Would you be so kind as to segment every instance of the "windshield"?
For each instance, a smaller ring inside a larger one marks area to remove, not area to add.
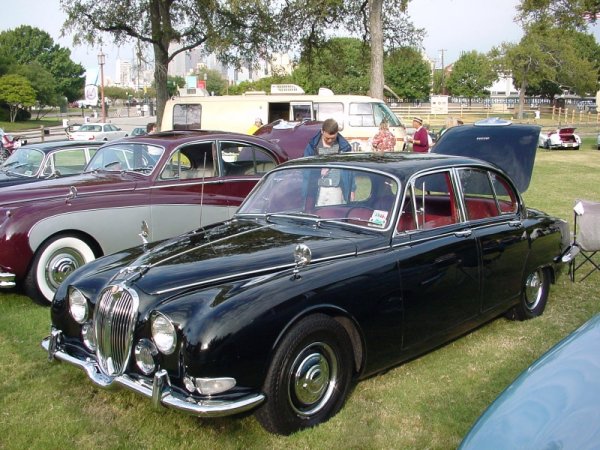
[[[399,189],[398,182],[393,178],[380,173],[328,165],[318,167],[307,167],[276,170],[269,173],[260,183],[239,209],[238,215],[263,215],[268,216],[285,215],[314,218],[319,221],[336,221],[376,229],[387,229],[393,220],[393,215]]]
[[[163,154],[164,148],[152,145],[137,143],[115,143],[115,144],[101,147],[88,164],[85,170],[87,172],[97,170],[120,171],[128,170],[135,171],[147,174],[151,173]]]
[[[33,177],[37,174],[44,159],[44,153],[41,151],[31,147],[21,147],[14,152],[0,167],[1,170],[8,172],[25,176]]]

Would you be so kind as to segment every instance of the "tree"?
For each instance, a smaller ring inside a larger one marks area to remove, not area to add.
[[[452,70],[445,83],[449,93],[454,96],[468,97],[470,103],[473,98],[483,97],[490,94],[486,89],[497,79],[497,74],[492,65],[490,60],[487,56],[476,51],[471,51],[463,54],[453,65]]]
[[[334,25],[354,37],[360,36],[370,52],[370,66],[368,94],[378,98],[383,98],[384,80],[383,65],[384,49],[392,50],[402,46],[419,46],[425,30],[415,28],[406,16],[406,6],[410,0],[288,0],[278,15],[278,23],[284,36],[281,40],[287,48],[291,48],[312,54],[317,53],[321,45],[327,41],[326,36]],[[317,68],[313,64],[310,69]]]
[[[47,111],[46,107],[59,105],[61,101],[56,82],[52,74],[47,70],[36,60],[26,65],[16,66],[14,73],[24,76],[30,83],[35,92],[37,107],[37,120]]]
[[[598,76],[598,59],[593,62],[586,59],[587,55],[595,55],[592,47],[579,47],[578,42],[587,42],[586,38],[576,31],[550,26],[541,23],[532,25],[526,27],[524,36],[518,44],[504,44],[490,53],[495,59],[497,65],[500,69],[511,73],[520,93],[519,104],[517,116],[522,119],[524,104],[525,92],[544,92],[547,97],[566,89],[581,95],[596,91]]]
[[[589,23],[596,23],[598,13],[600,13],[600,2],[597,0],[522,0],[517,7],[517,19],[526,26],[537,24],[544,24],[568,30],[578,30],[582,31],[586,29]]]
[[[116,44],[137,40],[152,46],[155,67],[154,76],[157,95],[157,122],[161,122],[165,103],[168,98],[167,75],[168,64],[177,54],[201,46],[207,53],[215,52],[222,62],[238,65],[242,62],[251,62],[258,56],[266,56],[266,48],[273,48],[274,36],[279,28],[265,2],[250,0],[241,0],[234,2],[199,2],[195,0],[133,0],[126,2],[119,0],[108,0],[101,2],[94,0],[60,0],[61,7],[67,14],[67,19],[63,27],[64,32],[73,31],[75,43],[102,44],[108,33]]]
[[[0,102],[4,102],[8,104],[10,109],[10,121],[14,122],[20,108],[33,106],[35,103],[35,92],[28,80],[23,76],[15,74],[9,74],[0,77]]]
[[[429,97],[431,82],[431,68],[427,61],[425,61],[419,51],[412,48],[407,47],[391,51],[386,57],[384,61],[384,69],[386,84],[400,97],[404,99],[421,100],[425,99]]]
[[[51,74],[55,80],[58,92],[72,101],[80,97],[85,81],[83,77],[85,70],[81,65],[73,62],[70,58],[70,50],[56,45],[50,35],[46,32],[34,27],[24,25],[11,30],[0,32],[0,53],[9,57],[19,65],[26,65],[36,62]]]
[[[354,38],[332,38],[319,46],[319,48],[309,47],[302,53],[300,60],[292,75],[294,82],[302,86],[307,93],[317,94],[320,87],[326,87],[338,94],[367,94],[369,87],[369,49],[361,40]]]

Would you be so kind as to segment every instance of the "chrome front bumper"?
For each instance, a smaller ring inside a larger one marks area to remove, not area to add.
[[[13,273],[7,272],[0,272],[0,289],[7,289],[14,288],[16,285],[15,280],[15,276]]]
[[[51,335],[42,340],[41,345],[48,353],[49,361],[61,360],[81,368],[94,383],[100,387],[108,389],[116,387],[124,387],[151,399],[154,407],[158,408],[162,406],[200,417],[218,417],[236,414],[252,409],[262,403],[266,397],[262,394],[253,394],[234,400],[205,400],[197,401],[188,396],[183,395],[173,390],[166,370],[161,370],[155,374],[152,383],[139,379],[135,379],[125,374],[117,377],[111,377],[103,374],[95,361],[91,360],[81,360],[70,355],[60,348],[61,331],[53,330]]]

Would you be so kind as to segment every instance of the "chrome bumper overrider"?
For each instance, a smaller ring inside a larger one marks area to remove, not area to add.
[[[161,406],[178,410],[185,413],[203,417],[217,417],[230,415],[243,412],[253,408],[263,402],[266,397],[262,394],[254,394],[235,400],[228,401],[220,400],[204,400],[198,401],[174,391],[171,387],[170,380],[166,370],[161,370],[155,374],[153,382],[135,379],[127,375],[112,377],[106,375],[101,372],[96,362],[91,360],[81,360],[66,353],[60,347],[61,332],[54,330],[51,335],[42,340],[41,345],[48,353],[49,360],[61,360],[81,368],[96,385],[103,388],[124,387],[152,399],[153,406],[157,408]]]
[[[14,288],[16,285],[15,280],[15,276],[13,273],[7,272],[0,272],[0,288],[7,288],[5,289]]]

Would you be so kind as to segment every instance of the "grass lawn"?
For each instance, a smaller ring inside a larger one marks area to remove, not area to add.
[[[49,364],[39,344],[49,331],[49,312],[22,295],[0,292],[0,449],[96,448],[125,449],[149,448],[190,449],[232,449],[251,448],[264,449],[349,448],[454,449],[478,416],[503,389],[527,366],[558,341],[600,311],[600,272],[581,283],[572,284],[565,273],[551,289],[548,305],[542,317],[524,322],[513,322],[500,318],[445,346],[413,361],[357,384],[341,412],[327,423],[288,437],[274,436],[264,432],[252,416],[203,420],[166,410],[154,411],[149,400],[127,391],[104,391],[94,386],[80,370],[68,364]],[[572,208],[576,197],[600,201],[600,151],[595,150],[595,138],[589,137],[579,151],[538,151],[532,183],[525,195],[527,204],[566,219],[572,224]]]

